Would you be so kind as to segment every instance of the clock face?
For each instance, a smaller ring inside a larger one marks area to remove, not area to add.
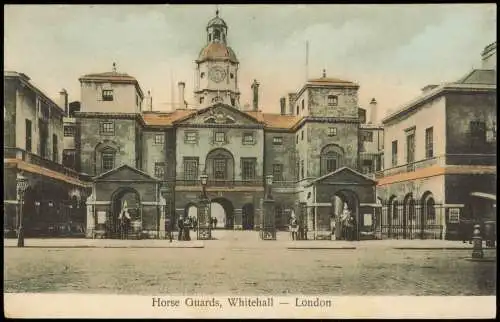
[[[212,67],[209,71],[209,76],[211,80],[217,83],[222,81],[225,79],[226,75],[226,73],[223,68],[219,67]]]

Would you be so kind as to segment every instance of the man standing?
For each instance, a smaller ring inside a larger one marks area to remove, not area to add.
[[[297,219],[295,215],[296,214],[292,212],[292,214],[290,222],[290,228],[292,240],[297,240],[298,230],[298,223]]]
[[[215,229],[217,226],[217,219],[215,216],[213,219],[213,228]]]
[[[181,215],[183,216],[180,216],[177,223],[178,227],[178,239],[179,241],[184,240],[184,216],[186,215]]]

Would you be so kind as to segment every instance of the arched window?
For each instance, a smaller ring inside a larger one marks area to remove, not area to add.
[[[212,151],[207,155],[206,163],[206,170],[210,180],[221,181],[234,180],[234,157],[228,150],[219,148]]]
[[[427,191],[429,192],[424,193],[424,194],[421,200],[422,200],[422,204],[423,220],[426,221],[435,221],[436,217],[435,206],[435,201],[431,192]]]
[[[390,208],[391,216],[392,220],[398,220],[399,216],[398,211],[398,201],[396,200],[392,200],[392,202],[390,204]]]
[[[336,170],[341,167],[344,153],[343,149],[339,145],[331,144],[324,147],[321,152],[320,159],[320,175],[324,175],[332,172]]]
[[[214,40],[220,40],[220,30],[216,29],[214,31]]]
[[[114,149],[110,148],[106,148],[101,151],[101,160],[102,164],[101,166],[102,172],[104,172],[112,170],[115,166],[115,153]]]

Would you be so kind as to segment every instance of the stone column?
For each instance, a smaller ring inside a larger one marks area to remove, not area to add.
[[[239,209],[234,209],[233,224],[234,230],[241,230],[243,229],[242,220],[242,209],[237,208]]]
[[[264,240],[276,240],[275,214],[275,201],[271,199],[263,199],[261,202],[261,223],[260,238]]]
[[[92,193],[87,199],[86,206],[87,204],[87,213],[86,232],[86,237],[89,238],[94,238],[95,222],[95,197]]]
[[[162,196],[160,195],[159,200],[160,198],[160,211],[159,230],[159,234],[158,238],[161,239],[165,239],[165,230],[166,210],[166,199]]]

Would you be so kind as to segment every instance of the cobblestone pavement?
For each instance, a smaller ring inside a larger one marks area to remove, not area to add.
[[[136,294],[212,294],[285,295],[289,294],[368,295],[496,295],[496,250],[485,250],[485,256],[495,261],[477,262],[468,261],[471,255],[470,248],[450,250],[443,249],[409,250],[370,246],[353,249],[290,249],[278,246],[285,241],[259,241],[255,234],[247,233],[221,232],[218,240],[207,242],[205,248],[67,248],[4,248],[4,292],[58,292]]]

